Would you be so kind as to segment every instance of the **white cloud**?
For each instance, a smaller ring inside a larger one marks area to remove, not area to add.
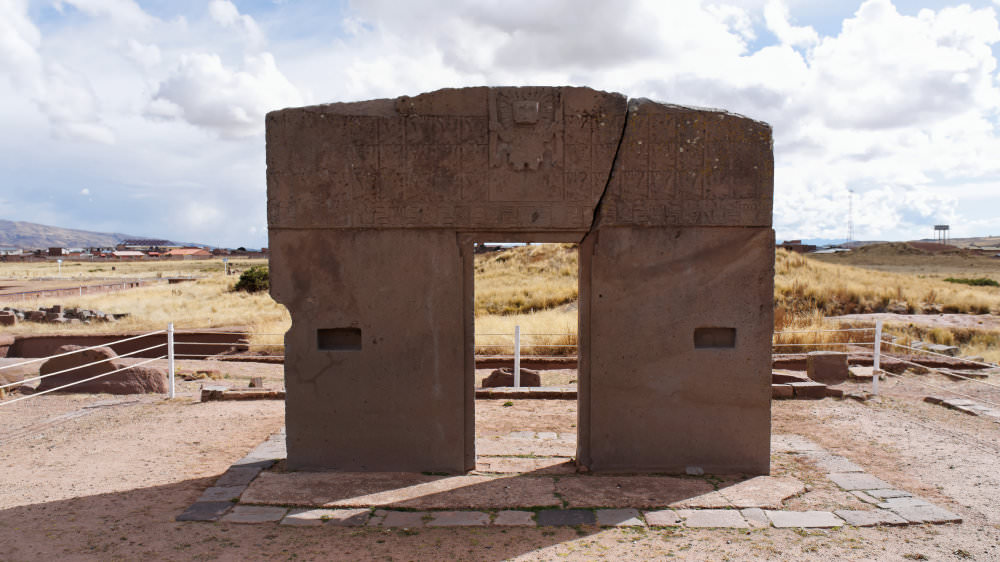
[[[154,18],[150,17],[134,0],[56,0],[53,5],[60,10],[67,4],[93,17],[105,17],[120,25],[133,28],[144,28],[154,23]]]
[[[90,190],[87,188],[83,188],[82,190],[81,188],[80,194],[85,196],[90,195]]]
[[[790,23],[788,9],[783,0],[768,0],[764,10],[764,15],[767,26],[775,35],[783,45],[809,47],[816,44],[819,40],[818,33],[810,26],[795,26]]]
[[[254,19],[248,15],[241,15],[235,4],[228,0],[210,0],[208,7],[209,13],[213,20],[224,27],[238,29],[244,33],[252,44],[256,45],[262,43],[264,39],[264,35]]]
[[[302,98],[299,92],[278,69],[273,56],[266,52],[259,55],[246,55],[241,69],[232,69],[225,66],[218,55],[200,53],[184,55],[169,77],[160,84],[148,113],[155,116],[180,118],[194,125],[211,129],[226,138],[239,138],[261,133],[266,112],[288,106],[301,105]]]
[[[126,42],[124,50],[126,56],[144,68],[151,68],[159,65],[162,59],[161,52],[158,46],[154,44],[144,44],[130,37]]]

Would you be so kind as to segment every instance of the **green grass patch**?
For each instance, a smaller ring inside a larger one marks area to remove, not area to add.
[[[1000,282],[989,278],[955,278],[949,277],[944,279],[944,281],[952,283],[969,285],[970,286],[985,286],[1000,287]]]

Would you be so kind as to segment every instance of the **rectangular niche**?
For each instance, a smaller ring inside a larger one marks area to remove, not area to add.
[[[317,329],[317,346],[320,351],[360,351],[362,348],[362,334],[360,328],[350,327],[345,328]]]
[[[702,348],[713,349],[734,348],[736,340],[736,328],[714,327],[701,327],[694,330],[694,342],[695,348],[702,349]]]

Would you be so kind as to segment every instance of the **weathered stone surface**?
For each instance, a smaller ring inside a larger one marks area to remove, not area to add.
[[[721,509],[707,509],[705,510],[677,510],[677,515],[681,517],[685,526],[692,528],[749,528],[749,525],[742,516],[739,510]]]
[[[240,523],[247,524],[276,522],[282,520],[285,516],[288,510],[282,507],[238,505],[229,513],[222,517],[221,521],[232,523]]]
[[[37,390],[42,391],[56,388],[118,370],[125,369],[119,372],[69,386],[63,392],[126,394],[153,393],[166,393],[168,389],[167,382],[167,375],[164,369],[145,365],[129,367],[129,361],[117,358],[117,354],[109,347],[99,347],[46,360],[40,367],[40,375],[52,375],[42,379]],[[82,346],[66,345],[58,348],[57,354],[86,349]]]
[[[643,514],[647,524],[652,527],[679,526],[682,520],[673,509],[666,509],[665,510],[647,511]]]
[[[865,493],[874,498],[881,500],[889,499],[893,498],[912,497],[911,493],[902,490],[892,489],[876,489],[874,490],[867,490]]]
[[[779,384],[783,385],[794,382],[808,382],[808,378],[804,371],[795,371],[785,370],[772,370],[772,380],[771,378],[772,385]]]
[[[758,476],[731,486],[720,488],[719,493],[724,497],[729,500],[732,505],[739,508],[757,508],[780,509],[784,500],[805,492],[805,485],[796,478],[784,477]]]
[[[480,473],[505,474],[531,473],[535,475],[551,474],[556,475],[567,475],[576,474],[577,468],[572,460],[558,457],[552,458],[490,457],[479,456],[477,460],[476,471]]]
[[[591,361],[581,363],[579,405],[583,422],[580,426],[580,463],[596,471],[626,470],[683,473],[687,466],[699,466],[708,474],[768,474],[770,467],[769,434],[770,428],[772,311],[759,303],[773,299],[773,234],[770,230],[720,228],[605,229],[581,244],[581,341],[590,342]],[[728,333],[733,340],[717,341],[703,335]],[[669,310],[671,314],[642,314],[642,310]],[[719,295],[726,295],[726,306],[718,306]]]
[[[492,523],[496,526],[521,527],[532,527],[536,526],[534,519],[534,513],[529,511],[509,510],[498,511]]]
[[[775,528],[830,528],[842,526],[844,522],[832,513],[824,511],[777,511],[765,510],[765,513]]]
[[[571,507],[621,507],[650,508],[667,506],[676,502],[710,492],[713,488],[707,481],[699,479],[679,478],[660,476],[577,476],[575,477],[561,477],[555,485],[556,492]]]
[[[846,381],[849,375],[847,358],[847,354],[843,352],[827,351],[815,351],[807,354],[807,373],[810,380],[830,385],[834,385],[842,383]]]
[[[864,472],[863,468],[844,457],[827,453],[810,454],[808,459],[815,463],[818,468],[830,473],[839,473]]]
[[[446,89],[413,97],[281,110],[267,116],[267,174],[272,296],[288,308],[294,320],[286,338],[288,464],[291,469],[460,472],[475,468],[472,366],[472,243],[479,238],[583,243],[581,248],[580,307],[582,349],[579,390],[580,436],[576,458],[590,469],[677,472],[698,465],[709,473],[768,473],[769,389],[773,267],[771,127],[725,112],[677,107],[579,87]],[[306,256],[335,256],[319,263]]]
[[[741,510],[741,514],[752,528],[765,528],[770,526],[770,521],[767,517],[763,509],[757,508],[747,508]]]
[[[600,509],[596,511],[596,517],[597,525],[603,527],[644,527],[645,525],[641,519],[638,510],[630,508],[622,509]]]
[[[789,399],[793,398],[793,387],[787,384],[771,384],[772,394],[772,399]]]
[[[482,388],[513,387],[515,382],[512,368],[503,368],[495,370],[481,382]],[[540,387],[541,383],[540,372],[522,368],[519,382],[522,387]]]
[[[558,509],[554,510],[543,510],[538,512],[536,516],[537,526],[563,526],[592,525],[596,525],[596,518],[594,512],[589,510],[573,509]]]
[[[371,513],[368,509],[292,509],[281,521],[281,525],[300,526],[319,526],[325,524],[336,526],[365,526]]]
[[[844,510],[838,510],[833,513],[845,521],[847,525],[858,527],[887,526],[893,526],[906,525],[909,521],[892,512],[887,510],[870,510],[866,511]]]
[[[824,384],[816,382],[803,382],[799,383],[788,383],[792,388],[796,398],[815,399],[821,399],[826,397],[827,386]]]
[[[231,509],[235,505],[229,501],[198,501],[190,506],[182,513],[175,518],[178,521],[216,521]]]
[[[708,509],[729,508],[734,507],[730,501],[718,491],[713,491],[708,493],[688,498],[669,504],[670,507],[675,508],[700,509]]]
[[[958,523],[962,522],[961,516],[943,508],[929,504],[924,505],[904,505],[892,508],[891,511],[910,522],[918,524],[929,523],[935,524],[952,523]]]
[[[259,467],[232,467],[221,475],[214,485],[215,487],[246,486],[262,471]]]
[[[426,523],[432,516],[426,512],[410,512],[388,511],[378,526],[387,527],[408,528],[424,527]]]
[[[239,498],[246,488],[245,486],[214,486],[205,490],[198,500],[200,502],[227,501],[235,500]]]
[[[487,513],[476,511],[443,511],[439,512],[434,512],[431,519],[427,522],[427,526],[432,527],[440,527],[473,526],[478,527],[487,526],[490,521],[490,517]]]
[[[865,473],[851,472],[849,473],[832,473],[827,476],[836,484],[847,491],[860,490],[866,491],[868,490],[885,489],[892,488],[889,484],[871,475]]]

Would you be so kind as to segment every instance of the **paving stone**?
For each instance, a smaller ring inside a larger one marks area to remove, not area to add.
[[[726,509],[709,509],[705,510],[677,510],[677,515],[684,519],[684,525],[690,528],[749,528],[749,525],[738,510]]]
[[[689,498],[668,504],[671,508],[696,509],[716,509],[733,507],[730,501],[717,491],[713,491],[708,493]],[[700,480],[692,480],[696,482],[704,482]]]
[[[534,512],[514,510],[505,510],[497,512],[492,525],[499,526],[526,527],[535,527]]]
[[[917,506],[932,505],[930,502],[920,497],[909,496],[907,497],[897,497],[884,499],[878,506],[883,509],[890,509],[912,507]]]
[[[906,497],[912,497],[911,493],[902,490],[892,489],[879,489],[875,490],[867,490],[865,493],[874,498],[881,500]]]
[[[844,457],[823,452],[809,455],[809,458],[821,469],[829,473],[843,473],[864,472],[863,468]]]
[[[892,487],[887,483],[875,477],[865,473],[857,473],[852,472],[848,473],[831,473],[827,476],[836,484],[847,491],[861,490],[888,489]]]
[[[243,467],[257,468],[262,470],[266,470],[272,467],[277,461],[273,459],[266,460],[262,460],[256,457],[248,457],[241,459],[232,465],[232,468]]]
[[[317,526],[325,524],[336,526],[363,526],[369,521],[370,513],[369,509],[299,509],[290,511],[281,522],[282,525],[301,526]]]
[[[914,505],[891,508],[892,512],[912,523],[916,523],[920,524],[925,523],[939,524],[946,523],[958,523],[962,522],[962,518],[958,515],[943,508],[928,503],[923,505]]]
[[[850,493],[862,501],[866,503],[873,504],[877,504],[883,501],[873,497],[864,491],[857,490],[855,491],[851,491]]]
[[[427,522],[427,526],[432,527],[477,527],[488,526],[490,519],[489,514],[477,511],[444,511],[433,513],[433,518]]]
[[[476,466],[476,472],[491,474],[517,474],[530,473],[534,476],[539,475],[572,475],[577,473],[577,466],[572,460],[560,457],[540,458],[485,457],[478,456]]]
[[[596,511],[596,515],[597,525],[603,527],[644,527],[645,525],[641,519],[638,510],[631,508],[623,509],[600,509]]]
[[[554,432],[537,432],[537,439],[548,440],[553,440],[558,439],[558,434]]]
[[[223,501],[230,501],[238,499],[242,493],[246,490],[246,486],[214,486],[205,490],[198,500],[200,502]]]
[[[765,528],[770,526],[770,522],[767,517],[763,509],[757,508],[749,508],[741,510],[741,514],[752,528]]]
[[[802,512],[792,511],[778,511],[766,510],[765,512],[768,518],[776,528],[829,528],[842,526],[844,522],[832,513],[824,511],[806,511]]]
[[[907,525],[907,520],[889,510],[878,510],[863,511],[847,510],[839,510],[834,512],[837,516],[841,518],[849,525],[857,527],[888,526],[892,526]]]
[[[596,525],[596,518],[592,510],[572,509],[564,510],[543,510],[538,512],[536,518],[538,526],[563,526],[592,525]]]
[[[673,509],[666,509],[665,510],[649,511],[645,511],[644,516],[646,521],[649,526],[661,527],[670,526],[679,526],[681,523],[681,519]]]
[[[258,506],[236,505],[231,512],[222,517],[221,521],[231,523],[242,523],[246,524],[276,522],[284,518],[287,512],[287,508],[270,506]]]
[[[399,527],[406,528],[423,527],[430,514],[426,512],[411,512],[389,511],[381,522],[380,526],[385,527]]]
[[[175,518],[178,521],[216,521],[230,510],[235,505],[231,502],[227,501],[200,501],[191,505],[182,513]]]
[[[214,485],[214,487],[225,487],[240,486],[245,487],[261,472],[261,468],[257,467],[232,467],[221,475]]]
[[[783,500],[805,492],[805,485],[797,479],[790,477],[759,476],[718,490],[720,494],[731,502],[733,506],[740,508],[748,508],[755,507],[762,508],[781,509]]]

